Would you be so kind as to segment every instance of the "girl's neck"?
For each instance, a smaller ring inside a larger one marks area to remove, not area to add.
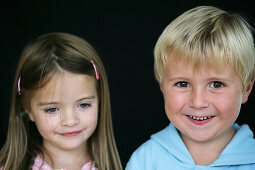
[[[83,165],[88,162],[92,160],[91,159],[88,152],[87,147],[81,148],[74,150],[63,150],[59,148],[53,147],[55,148],[46,145],[45,147],[49,156],[46,155],[48,154],[43,154],[46,156],[44,157],[46,162],[51,165],[52,168],[65,168],[75,170],[80,170]],[[51,161],[51,159],[53,161],[53,165]]]
[[[199,142],[192,140],[181,134],[180,135],[183,141],[190,153],[192,157],[197,165],[209,165],[215,161],[224,149],[232,139],[236,132],[232,127],[229,129],[224,133],[212,140],[204,142]]]

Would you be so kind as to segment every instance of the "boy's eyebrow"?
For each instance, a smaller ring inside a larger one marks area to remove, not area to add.
[[[228,77],[222,77],[218,76],[220,77],[215,76],[214,77],[210,77],[210,78],[206,80],[211,81],[215,80],[224,81],[231,82],[234,80],[232,78]],[[183,80],[189,80],[189,78],[185,77],[174,77],[169,79],[168,80],[168,81]]]
[[[182,79],[188,80],[190,78],[184,77],[174,77],[167,80],[169,80],[170,81]]]
[[[212,77],[208,80],[219,80],[228,81],[232,81],[234,80],[230,77]]]
[[[40,102],[39,101],[38,106],[53,105],[59,104],[59,102],[53,101],[49,102]],[[93,96],[83,97],[79,99],[75,101],[77,102],[82,101],[82,100],[95,99],[96,98],[95,95],[91,95]]]

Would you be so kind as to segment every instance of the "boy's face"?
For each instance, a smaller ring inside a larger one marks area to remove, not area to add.
[[[242,82],[232,69],[226,66],[222,72],[217,72],[216,69],[210,69],[206,70],[202,68],[198,71],[193,71],[193,65],[178,59],[178,61],[169,56],[166,66],[162,84],[161,85],[161,90],[163,94],[165,103],[165,110],[169,119],[176,127],[180,132],[181,137],[190,140],[198,142],[206,142],[220,137],[224,137],[233,134],[233,130],[232,126],[239,114],[241,104],[247,101],[248,96],[252,88],[253,83],[251,82],[246,90],[243,92]]]

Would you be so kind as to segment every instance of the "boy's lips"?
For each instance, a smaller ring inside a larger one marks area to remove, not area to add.
[[[198,116],[186,115],[189,120],[193,123],[197,125],[201,126],[210,122],[215,116]]]
[[[198,116],[186,115],[189,117],[195,120],[201,121],[212,118],[212,117],[216,117],[214,116]]]
[[[61,136],[70,137],[76,136],[81,133],[81,130],[77,130],[79,131],[73,131],[60,133]]]

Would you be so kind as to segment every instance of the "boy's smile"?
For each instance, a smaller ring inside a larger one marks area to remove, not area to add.
[[[203,125],[210,122],[215,116],[197,116],[187,115],[188,119],[190,119],[190,121],[197,125]]]
[[[219,71],[213,68],[201,68],[198,70],[193,70],[193,64],[187,62],[182,59],[176,60],[171,54],[168,58],[166,65],[162,84],[161,85],[161,89],[164,96],[166,113],[169,119],[176,127],[180,132],[181,138],[198,142],[207,142],[215,139],[228,138],[232,138],[235,132],[232,126],[238,116],[240,109],[242,103],[246,102],[252,86],[252,82],[244,92],[241,80],[232,69],[227,66],[225,66],[223,70]]]

